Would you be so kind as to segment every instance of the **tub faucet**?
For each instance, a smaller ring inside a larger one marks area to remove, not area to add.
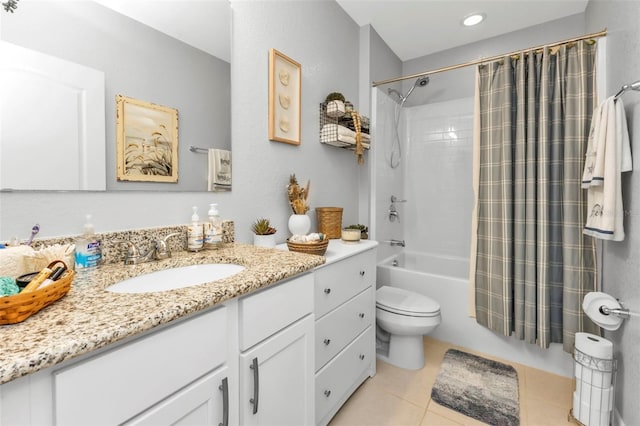
[[[396,246],[405,247],[405,242],[406,241],[402,240],[390,239],[392,240],[387,240],[384,242],[390,243],[391,246]]]

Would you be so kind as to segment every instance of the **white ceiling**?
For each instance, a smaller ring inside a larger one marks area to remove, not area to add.
[[[571,15],[583,12],[589,0],[336,0],[359,26],[371,24],[394,52],[403,61],[466,44]],[[230,25],[231,16],[229,0],[96,0],[97,2],[155,28],[226,61],[230,61]],[[461,25],[462,18],[473,12],[486,12],[487,19],[478,26],[468,28]]]
[[[337,0],[338,4],[361,26],[371,24],[381,37],[396,54],[403,61],[426,55],[557,19],[567,16],[584,12],[589,0],[404,0]],[[464,27],[461,23],[464,17],[477,12],[486,13],[486,19],[480,24],[474,27]]]

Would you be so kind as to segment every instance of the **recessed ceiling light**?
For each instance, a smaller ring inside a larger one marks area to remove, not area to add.
[[[483,13],[475,13],[465,17],[461,23],[465,26],[473,26],[478,24],[482,22],[485,18],[485,14]]]

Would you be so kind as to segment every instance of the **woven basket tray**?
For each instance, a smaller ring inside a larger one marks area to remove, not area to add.
[[[290,251],[318,255],[323,256],[327,249],[329,241],[330,240],[326,239],[325,240],[318,242],[299,243],[291,242],[287,239],[287,245]]]
[[[67,269],[62,276],[51,284],[47,286],[31,292],[17,294],[10,296],[0,297],[0,325],[13,324],[21,322],[37,312],[53,303],[68,293],[75,274],[73,270]],[[55,261],[47,266],[51,269],[58,263],[65,263],[61,261]]]

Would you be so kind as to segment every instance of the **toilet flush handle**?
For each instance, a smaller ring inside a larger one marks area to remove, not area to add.
[[[329,288],[325,288],[324,291],[325,294],[329,294],[331,293],[331,289]]]
[[[365,271],[363,270],[361,270],[359,274],[360,274],[361,278],[362,277],[365,275]]]

